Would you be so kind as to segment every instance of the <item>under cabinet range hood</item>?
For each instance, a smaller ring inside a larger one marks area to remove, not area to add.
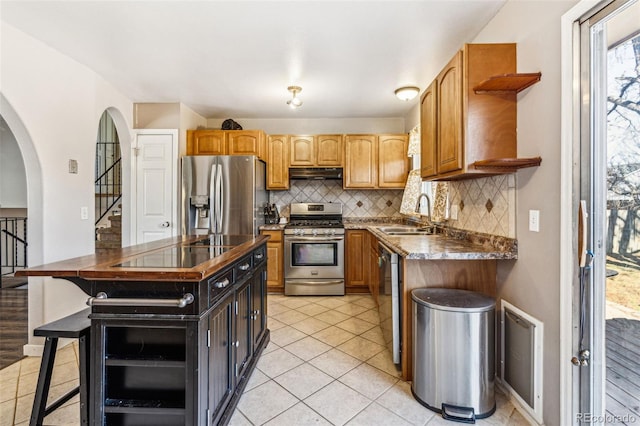
[[[343,168],[289,168],[289,176],[291,180],[341,180],[343,177]]]

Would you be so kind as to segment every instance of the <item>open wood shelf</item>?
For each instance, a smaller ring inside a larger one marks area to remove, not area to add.
[[[541,157],[534,157],[530,158],[505,158],[476,161],[473,165],[475,169],[479,170],[498,169],[502,172],[514,172],[521,168],[536,167],[540,165],[542,160]]]
[[[476,94],[492,93],[509,92],[513,92],[517,93],[540,81],[541,77],[541,72],[535,73],[518,73],[493,76],[477,85],[473,89]]]

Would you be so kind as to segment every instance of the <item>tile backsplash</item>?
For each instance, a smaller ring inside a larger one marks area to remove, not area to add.
[[[458,216],[456,221],[449,218],[448,225],[455,228],[511,238],[515,238],[515,204],[516,200],[515,185],[515,174],[510,174],[491,177],[449,182],[449,212],[453,206],[458,206]]]
[[[401,217],[399,212],[402,199],[403,190],[343,190],[341,181],[335,180],[314,181],[292,180],[289,191],[270,191],[270,202],[275,203],[280,211],[280,216],[289,216],[289,204],[301,202],[339,202],[343,204],[343,217],[371,218],[380,217]]]

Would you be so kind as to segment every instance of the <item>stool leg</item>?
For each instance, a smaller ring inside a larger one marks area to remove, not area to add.
[[[51,380],[58,340],[58,338],[52,337],[46,337],[43,355],[40,368],[36,390],[30,421],[30,426],[41,426],[44,418]]]
[[[79,376],[80,398],[80,413],[81,425],[88,425],[89,413],[89,372],[90,362],[89,358],[90,354],[88,350],[90,340],[89,335],[79,337],[79,370],[80,368]]]

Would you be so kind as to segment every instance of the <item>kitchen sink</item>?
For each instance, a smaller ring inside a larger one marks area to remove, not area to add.
[[[435,234],[435,227],[421,228],[410,226],[388,226],[386,227],[380,227],[377,229],[388,235],[394,235],[398,236],[407,235],[431,235]]]

